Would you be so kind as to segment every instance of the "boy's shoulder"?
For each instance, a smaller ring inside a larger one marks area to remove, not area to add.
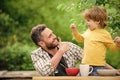
[[[101,32],[101,33],[109,35],[111,33],[106,30],[107,29],[102,29]]]
[[[106,34],[110,34],[110,32],[105,29],[104,29]]]

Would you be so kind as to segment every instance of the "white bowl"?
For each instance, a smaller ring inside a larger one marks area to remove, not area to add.
[[[99,75],[104,76],[112,76],[117,75],[115,74],[119,71],[115,69],[98,69],[97,71]]]

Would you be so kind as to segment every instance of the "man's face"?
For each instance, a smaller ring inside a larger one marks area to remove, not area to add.
[[[40,34],[44,37],[42,37],[42,41],[43,41],[46,47],[46,48],[51,49],[53,49],[58,46],[59,43],[56,36],[56,35],[52,32],[53,31],[48,28],[47,28]]]

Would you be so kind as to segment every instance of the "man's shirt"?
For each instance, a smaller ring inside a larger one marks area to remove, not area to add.
[[[49,52],[47,52],[40,47],[39,48],[33,51],[31,55],[32,60],[35,68],[37,72],[38,71],[39,72],[41,76],[51,76],[55,75],[56,72],[57,74],[57,69],[55,69],[52,67],[50,62],[51,58],[48,53]],[[75,67],[78,60],[81,61],[82,57],[82,53],[83,51],[81,50],[83,49],[78,46],[70,42],[68,42],[68,43],[70,47],[70,48],[66,53],[65,52],[63,56],[66,63],[68,67]]]

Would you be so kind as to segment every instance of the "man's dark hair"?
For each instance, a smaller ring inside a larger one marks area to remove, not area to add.
[[[39,46],[38,43],[42,38],[41,32],[47,27],[45,24],[42,24],[38,25],[32,28],[31,33],[31,38],[35,44]]]

